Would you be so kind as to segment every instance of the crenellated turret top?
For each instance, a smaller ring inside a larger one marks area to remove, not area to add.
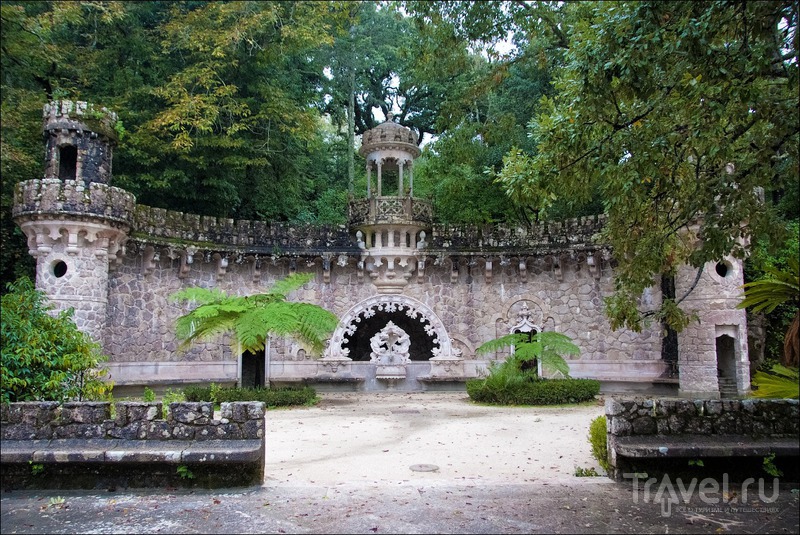
[[[110,184],[112,175],[113,148],[118,140],[118,132],[121,126],[116,114],[104,108],[80,101],[58,100],[46,104],[43,109],[43,130],[46,146],[44,178],[56,178],[63,181],[76,180],[87,185],[93,183]]]

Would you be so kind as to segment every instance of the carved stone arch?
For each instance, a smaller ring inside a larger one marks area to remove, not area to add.
[[[453,359],[459,358],[457,354],[453,349],[448,333],[443,323],[430,307],[421,302],[409,297],[397,294],[387,294],[370,297],[350,308],[342,317],[330,340],[324,358],[333,359],[351,359],[349,349],[345,347],[361,325],[365,323],[379,312],[389,312],[393,313],[402,312],[410,319],[419,322],[433,345],[431,352],[432,358]]]

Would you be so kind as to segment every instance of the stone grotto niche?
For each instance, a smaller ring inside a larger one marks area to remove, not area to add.
[[[409,336],[408,358],[409,362],[458,358],[458,353],[452,350],[450,340],[442,323],[426,305],[407,297],[398,295],[379,295],[371,298],[355,306],[343,316],[340,324],[334,333],[326,353],[327,359],[350,359],[354,361],[370,362],[373,351],[371,343],[374,337],[391,323]]]

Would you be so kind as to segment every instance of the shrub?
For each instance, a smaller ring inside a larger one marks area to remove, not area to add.
[[[316,391],[311,387],[256,388],[222,387],[212,384],[208,386],[192,386],[184,389],[185,401],[196,402],[203,401],[216,403],[240,401],[263,401],[267,407],[275,407],[305,405],[310,405],[316,401]]]
[[[589,439],[592,450],[592,454],[604,470],[608,472],[610,467],[608,463],[607,442],[607,420],[605,416],[599,416],[591,422],[589,430]]]
[[[1,402],[30,401],[56,401],[105,399],[109,395],[112,385],[101,380],[107,371],[98,369],[99,363],[107,359],[101,354],[99,345],[93,341],[89,335],[80,331],[72,320],[73,309],[53,315],[47,314],[52,308],[43,293],[35,289],[31,279],[23,277],[7,285],[9,292],[2,296],[2,332],[0,336],[1,378]]]
[[[582,402],[593,399],[599,392],[600,388],[599,381],[588,379],[541,379],[531,380],[527,377],[502,369],[502,364],[496,372],[483,379],[473,379],[466,382],[467,393],[473,401],[506,405],[550,405]]]

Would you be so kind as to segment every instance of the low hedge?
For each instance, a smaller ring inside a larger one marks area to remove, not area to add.
[[[593,399],[600,391],[600,382],[592,379],[569,379],[543,379],[509,382],[499,387],[495,386],[484,379],[474,379],[466,381],[466,389],[469,396],[473,401],[495,404],[510,405],[551,405],[583,402]]]
[[[204,401],[217,403],[241,401],[263,401],[267,407],[276,407],[306,405],[312,404],[317,400],[315,388],[309,387],[253,388],[229,387],[220,387],[213,384],[208,386],[194,386],[188,387],[183,390],[187,401],[196,402]]]

